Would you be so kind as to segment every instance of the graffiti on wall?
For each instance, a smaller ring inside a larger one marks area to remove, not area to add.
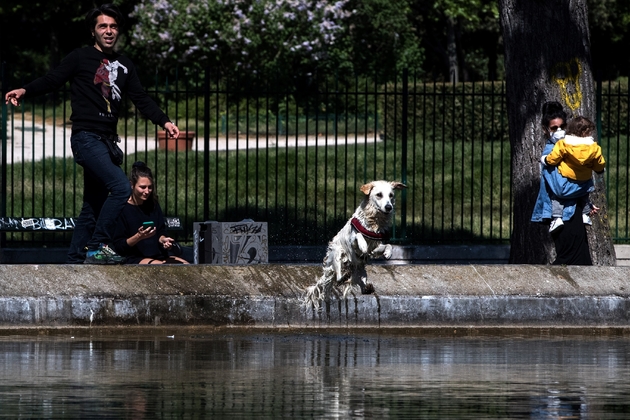
[[[268,262],[267,223],[247,220],[240,222],[232,222],[216,223],[212,225],[212,263],[217,264],[259,264]]]
[[[266,222],[255,222],[249,218],[239,222],[222,222],[210,221],[193,223],[193,259],[195,264],[243,265],[268,263],[268,227]]]
[[[42,230],[53,231],[64,231],[73,230],[75,227],[75,220],[72,218],[63,217],[53,218],[44,218],[30,217],[26,218],[22,217],[0,217],[0,231],[38,231]]]

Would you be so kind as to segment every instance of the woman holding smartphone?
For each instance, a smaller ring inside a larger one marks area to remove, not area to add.
[[[133,164],[130,179],[132,193],[119,217],[113,245],[117,253],[126,258],[125,264],[187,264],[188,262],[181,258],[169,255],[168,251],[174,246],[175,241],[166,235],[166,227],[162,210],[157,200],[154,190],[153,174],[144,162],[138,161]]]

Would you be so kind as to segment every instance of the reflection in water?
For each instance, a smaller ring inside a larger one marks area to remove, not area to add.
[[[97,418],[280,417],[477,418],[618,418],[630,414],[630,339],[571,337],[564,339],[407,337],[375,335],[235,335],[142,338],[110,337],[97,339],[60,337],[42,339],[18,336],[0,338],[0,407],[2,416],[36,418]]]

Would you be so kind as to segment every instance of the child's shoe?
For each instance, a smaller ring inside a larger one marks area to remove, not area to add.
[[[549,232],[552,232],[561,227],[564,225],[562,218],[557,218],[553,219],[550,225]]]
[[[589,215],[587,214],[582,214],[583,222],[584,224],[588,225],[592,225],[592,221]]]

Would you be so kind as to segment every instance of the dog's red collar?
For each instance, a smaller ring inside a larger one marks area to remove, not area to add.
[[[375,240],[386,240],[388,237],[388,235],[381,233],[374,232],[367,229],[360,221],[360,220],[355,217],[354,216],[351,220],[352,226],[360,233],[364,236],[370,239]]]

